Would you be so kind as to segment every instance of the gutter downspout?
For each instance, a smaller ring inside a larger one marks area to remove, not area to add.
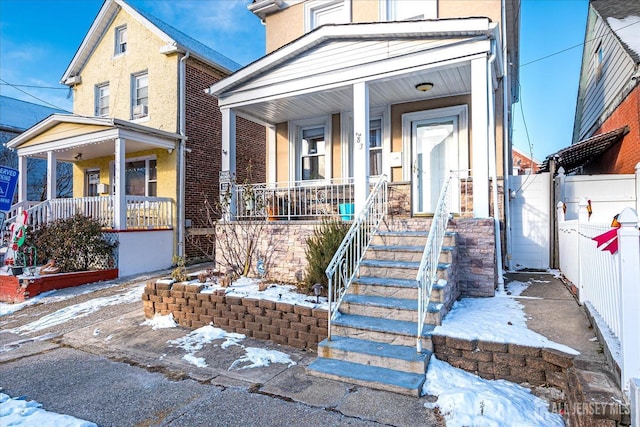
[[[498,193],[497,188],[498,184],[497,177],[495,123],[495,100],[493,92],[493,85],[491,68],[496,58],[496,42],[494,38],[491,41],[491,55],[487,63],[487,99],[491,101],[488,106],[489,152],[489,168],[493,184],[492,187],[493,211],[496,257],[498,273],[498,292],[504,292],[503,264],[502,261],[502,246],[500,230],[498,197]]]
[[[509,99],[508,93],[509,77],[510,73],[507,52],[506,6],[506,0],[501,0],[501,24],[503,44],[502,48],[503,52],[502,58],[503,62],[503,78],[502,82],[503,90],[503,174],[505,226],[506,240],[506,263],[507,270],[511,270],[512,245],[511,230],[510,205],[510,181],[509,177],[511,173],[510,134],[509,130],[510,126],[510,120],[508,103]]]
[[[185,253],[185,231],[184,227],[185,221],[185,185],[186,181],[185,168],[186,107],[186,60],[191,56],[188,50],[180,60],[179,67],[179,133],[183,138],[179,141],[178,156],[178,207],[177,211],[178,221],[178,237],[177,248],[178,256],[184,257]]]

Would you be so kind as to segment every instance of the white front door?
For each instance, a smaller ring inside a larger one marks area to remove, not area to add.
[[[421,214],[434,213],[442,185],[449,172],[458,169],[459,159],[458,128],[457,118],[451,117],[441,119],[415,120],[411,122],[412,156],[413,160],[412,169],[412,206],[413,214]]]

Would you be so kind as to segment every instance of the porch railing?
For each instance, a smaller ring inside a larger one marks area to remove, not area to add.
[[[337,313],[342,300],[359,269],[361,262],[373,236],[386,215],[387,201],[387,181],[386,176],[381,176],[367,199],[364,207],[357,215],[339,248],[334,255],[325,272],[328,279],[328,302],[329,306],[328,327],[328,338],[331,339],[331,324]]]
[[[437,278],[438,270],[438,263],[444,240],[445,234],[449,220],[451,216],[451,206],[453,197],[452,190],[457,182],[457,174],[453,173],[443,183],[440,194],[419,268],[416,278],[418,289],[418,316],[417,339],[417,352],[422,352],[422,336],[428,305],[431,295],[433,285]]]
[[[304,219],[315,219],[319,217],[335,215],[340,213],[340,206],[345,206],[353,203],[353,178],[338,179],[311,181],[298,181],[271,183],[247,184],[239,184],[235,185],[236,201],[236,218],[240,219],[258,216],[281,220]]]

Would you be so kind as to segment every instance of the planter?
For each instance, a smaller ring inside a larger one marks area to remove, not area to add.
[[[345,203],[343,204],[339,204],[339,212],[343,221],[348,221],[353,219],[354,213],[354,204],[352,203]]]

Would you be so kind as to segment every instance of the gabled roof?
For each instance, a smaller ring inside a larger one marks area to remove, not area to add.
[[[612,30],[612,31],[621,42],[627,52],[637,65],[640,63],[640,1],[636,0],[591,0],[591,5],[603,19]]]
[[[542,172],[549,171],[549,162],[551,158],[555,158],[557,167],[563,167],[567,174],[578,168],[585,165],[602,154],[613,145],[621,140],[623,136],[629,132],[628,125],[615,130],[590,137],[548,156],[543,163],[541,170]]]
[[[140,9],[134,7],[122,0],[105,0],[99,12],[68,67],[61,79],[61,83],[65,83],[70,78],[80,74],[97,45],[121,9],[125,11],[144,25],[169,46],[181,52],[185,52],[209,65],[226,73],[232,73],[241,68],[239,64],[227,57],[185,34],[159,19]]]
[[[50,115],[56,113],[65,113],[66,111],[24,101],[4,96],[0,96],[0,129],[9,131],[22,132]]]

